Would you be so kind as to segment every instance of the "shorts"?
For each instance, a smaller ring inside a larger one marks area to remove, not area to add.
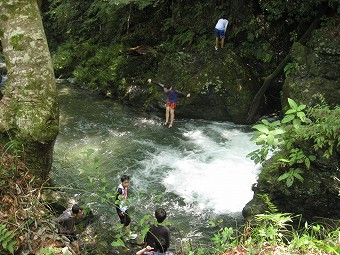
[[[220,30],[215,28],[215,31],[216,37],[220,38],[224,38],[225,36],[225,31],[224,30]]]
[[[120,219],[120,223],[124,225],[124,226],[128,226],[130,224],[131,220],[130,215],[129,217],[128,211],[125,211],[124,215],[121,210],[117,209],[117,212]]]
[[[168,99],[166,102],[166,106],[171,108],[174,109],[175,109],[177,104],[176,103],[176,102],[171,103]]]

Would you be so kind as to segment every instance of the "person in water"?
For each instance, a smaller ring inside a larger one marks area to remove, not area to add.
[[[175,109],[177,105],[177,98],[180,97],[190,97],[190,92],[189,94],[185,94],[179,91],[174,90],[172,86],[170,85],[164,85],[164,84],[153,81],[149,78],[147,82],[155,84],[163,88],[164,92],[165,93],[167,98],[166,103],[165,124],[163,125],[170,125],[167,127],[171,128],[173,125],[174,120],[175,116]],[[170,123],[169,120],[169,116],[170,118]]]
[[[224,46],[225,40],[225,35],[228,24],[229,23],[227,19],[224,18],[225,14],[223,17],[218,20],[215,26],[215,36],[216,34],[215,41],[215,50],[218,50],[219,40],[220,38],[221,40],[221,48],[225,47]]]
[[[138,236],[135,234],[130,234],[130,227],[131,219],[128,212],[127,198],[128,194],[128,189],[130,182],[130,176],[124,175],[122,175],[120,179],[121,183],[119,185],[117,189],[116,196],[116,203],[115,201],[116,209],[117,213],[120,219],[120,223],[123,224],[123,228],[127,235],[132,239],[136,238]]]
[[[69,239],[72,246],[73,247],[76,254],[80,254],[80,252],[78,240],[75,233],[75,225],[78,219],[79,220],[83,215],[83,210],[76,204],[74,204],[71,209],[66,210],[55,220],[58,224],[59,233],[64,235]]]
[[[167,216],[166,211],[162,208],[158,208],[155,212],[155,217],[157,221],[157,224],[151,226],[146,236],[145,241],[146,245],[150,247],[152,247],[152,251],[154,252],[158,252],[165,253],[169,247],[170,243],[170,233],[169,228],[163,225],[162,224]]]

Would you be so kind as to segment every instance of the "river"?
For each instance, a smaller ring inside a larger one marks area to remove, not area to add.
[[[68,186],[67,192],[77,201],[81,199],[85,205],[91,208],[97,217],[108,229],[119,222],[113,205],[107,202],[103,197],[109,198],[114,192],[119,183],[119,179],[122,174],[129,174],[132,178],[130,189],[132,225],[136,225],[145,214],[152,214],[156,208],[163,207],[168,213],[167,221],[170,222],[171,236],[171,250],[178,248],[183,241],[206,242],[218,228],[225,226],[236,226],[242,223],[241,209],[252,197],[251,185],[256,181],[258,168],[246,155],[257,148],[250,140],[249,127],[226,122],[209,121],[193,119],[176,119],[171,129],[162,126],[163,115],[159,113],[148,113],[90,93],[59,82],[58,88],[60,107],[60,131],[55,146],[52,176],[56,186]],[[216,227],[210,226],[210,221],[218,222]]]

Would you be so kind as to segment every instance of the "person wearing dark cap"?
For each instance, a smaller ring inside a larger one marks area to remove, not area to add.
[[[79,243],[78,245],[78,240],[75,233],[75,225],[78,219],[80,219],[83,215],[83,211],[78,204],[74,204],[71,209],[66,210],[55,220],[58,224],[59,229],[59,233],[64,235],[69,239],[71,244],[73,247],[76,254],[80,254]]]

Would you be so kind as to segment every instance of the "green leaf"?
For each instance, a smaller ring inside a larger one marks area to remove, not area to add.
[[[297,115],[303,122],[305,118],[305,113],[300,111],[301,112],[297,112]]]
[[[14,254],[14,247],[13,249],[14,245],[18,242],[16,241],[12,241],[7,245],[7,249],[11,252],[9,253]]]
[[[263,133],[268,134],[269,132],[268,128],[264,125],[262,124],[256,124],[258,125],[254,125],[253,128],[258,130],[259,131]]]
[[[263,124],[265,124],[267,126],[271,125],[270,124],[268,120],[264,119],[262,120],[261,120]]]
[[[288,178],[290,175],[291,174],[287,172],[278,177],[278,181],[281,181]]]
[[[302,182],[304,181],[304,179],[299,173],[295,172],[293,174],[294,177]]]
[[[291,162],[288,160],[283,158],[279,158],[281,159],[278,159],[278,161],[287,163]]]
[[[293,176],[289,176],[286,180],[286,184],[288,188],[291,187],[294,182],[294,177]]]
[[[285,132],[286,131],[281,128],[277,128],[279,129],[275,129],[275,130],[271,132],[274,136],[277,135],[285,133]]]
[[[309,157],[310,161],[315,161],[316,159],[317,158],[313,155],[310,155]]]
[[[274,145],[274,136],[271,134],[269,134],[267,138],[267,143],[270,145]]]
[[[270,124],[271,127],[273,127],[277,126],[281,124],[280,120],[276,120],[278,121],[275,121],[271,123]]]
[[[306,108],[306,105],[300,105],[299,107],[298,105],[297,111],[301,111]]]
[[[289,114],[291,115],[286,115],[282,120],[281,122],[283,123],[287,123],[291,121],[295,118],[294,115],[293,115]]]
[[[291,108],[293,109],[297,109],[298,107],[295,101],[289,98],[288,97],[288,102]]]
[[[293,121],[293,125],[295,129],[298,129],[300,127],[301,123],[300,119],[294,119]]]
[[[116,247],[125,247],[125,243],[120,239],[116,240],[118,241],[113,241],[111,244],[111,246]]]
[[[267,140],[267,135],[264,134],[260,135],[258,138],[257,136],[256,142],[259,143],[263,142]]]
[[[296,110],[294,109],[290,109],[285,112],[286,115],[294,113],[296,113]]]
[[[291,149],[292,143],[293,142],[288,141],[286,144],[286,147],[289,151]]]
[[[308,170],[309,168],[310,170],[310,160],[307,156],[305,159],[305,164]]]

